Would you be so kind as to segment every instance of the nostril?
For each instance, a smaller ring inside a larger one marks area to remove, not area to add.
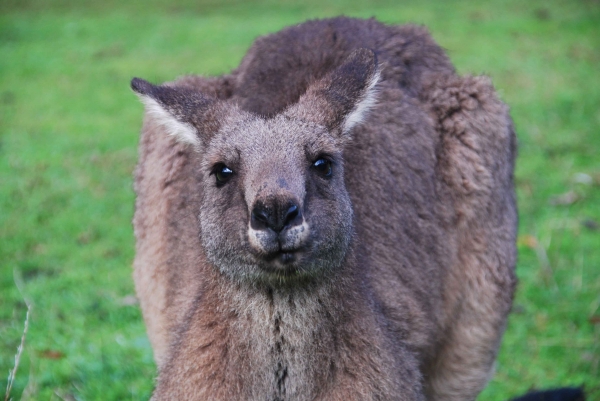
[[[259,208],[255,208],[252,212],[253,218],[261,222],[266,224],[268,221],[268,215],[265,209]]]
[[[284,227],[288,225],[297,217],[299,213],[299,208],[295,205],[291,205],[288,209],[285,215],[283,221],[284,219],[283,225]]]
[[[251,216],[251,225],[256,229],[263,229],[268,228],[271,224],[269,220],[270,216],[269,211],[261,205],[258,205],[253,208]]]

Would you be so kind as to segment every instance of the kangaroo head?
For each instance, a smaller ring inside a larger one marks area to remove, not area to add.
[[[202,200],[198,210],[202,243],[211,262],[226,275],[241,281],[279,283],[315,278],[334,271],[340,266],[348,249],[352,233],[352,208],[344,182],[343,150],[354,126],[360,122],[374,101],[374,88],[379,76],[374,52],[360,48],[351,54],[343,64],[312,84],[297,102],[276,116],[266,119],[242,110],[234,104],[209,97],[192,89],[168,85],[156,86],[137,78],[132,80],[132,87],[146,105],[146,110],[172,135],[194,147],[200,156],[201,196]]]

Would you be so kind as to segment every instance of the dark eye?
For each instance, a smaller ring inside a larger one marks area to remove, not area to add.
[[[332,173],[332,164],[330,160],[323,158],[319,158],[314,162],[312,166],[321,176],[326,177],[331,177]]]
[[[232,176],[233,175],[233,171],[228,167],[222,164],[218,164],[220,165],[217,165],[214,171],[215,177],[216,177],[217,185],[222,185],[226,183]]]

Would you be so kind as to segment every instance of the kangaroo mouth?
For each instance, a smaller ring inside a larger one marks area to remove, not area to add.
[[[261,263],[258,263],[262,271],[270,275],[293,277],[306,270],[302,265],[303,256],[304,252],[300,249],[281,249],[265,254],[259,256]]]
[[[289,251],[280,250],[269,254],[264,258],[269,262],[280,263],[283,265],[289,265],[295,262],[298,258],[299,250],[295,250]]]

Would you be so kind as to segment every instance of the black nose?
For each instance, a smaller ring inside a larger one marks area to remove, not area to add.
[[[266,229],[271,229],[278,233],[288,226],[294,225],[301,220],[301,214],[298,206],[293,202],[280,202],[276,201],[264,202],[260,201],[256,202],[252,211],[251,220],[251,224],[252,228],[257,230]]]

